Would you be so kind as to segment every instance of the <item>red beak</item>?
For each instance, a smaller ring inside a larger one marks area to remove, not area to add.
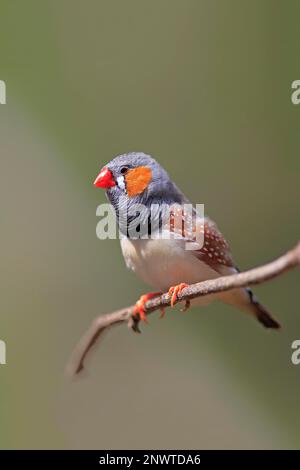
[[[116,185],[115,180],[114,182],[113,176],[111,172],[108,168],[104,167],[100,172],[96,178],[94,182],[94,185],[97,187],[103,188],[107,189]]]

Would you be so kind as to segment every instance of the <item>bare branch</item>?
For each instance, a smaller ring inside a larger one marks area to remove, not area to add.
[[[300,241],[294,248],[270,263],[261,266],[247,271],[194,284],[182,290],[178,295],[178,302],[184,301],[188,302],[192,299],[198,297],[229,290],[240,287],[245,287],[265,282],[286,272],[300,265]],[[134,305],[128,307],[114,312],[99,316],[91,325],[79,342],[74,351],[67,367],[67,374],[71,376],[78,374],[83,369],[85,359],[92,348],[100,337],[113,326],[122,323],[127,322],[129,327],[139,333],[138,320],[132,316]],[[150,300],[146,303],[146,313],[149,314],[161,308],[170,306],[170,298],[167,293],[161,296]]]

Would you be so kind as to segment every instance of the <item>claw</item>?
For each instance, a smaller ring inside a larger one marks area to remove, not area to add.
[[[145,305],[147,301],[162,294],[161,292],[153,292],[141,296],[139,300],[136,303],[132,314],[134,317],[138,315],[140,316],[140,320],[141,320],[147,323],[147,321]],[[165,315],[164,314],[164,309],[161,309],[162,313],[161,316]]]
[[[165,309],[166,308],[162,307],[161,306],[160,311],[161,312],[159,318],[162,319],[165,315]]]
[[[174,306],[177,300],[177,296],[184,288],[189,287],[189,285],[185,283],[180,283],[180,284],[175,286],[171,286],[168,292],[168,294],[171,298],[171,307],[175,307]]]
[[[184,307],[179,310],[182,312],[186,312],[190,307],[190,300],[186,300],[185,303]]]

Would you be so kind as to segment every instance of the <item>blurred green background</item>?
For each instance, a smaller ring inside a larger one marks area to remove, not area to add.
[[[1,200],[1,293],[0,338],[7,342],[7,366],[0,366],[0,448],[294,448],[300,445],[300,367],[291,365],[291,341],[300,338],[299,284],[300,271],[294,271],[254,290],[284,326],[280,333],[268,331],[230,307],[216,303],[185,314],[170,310],[162,322],[154,315],[141,335],[133,335],[124,328],[115,329],[92,356],[86,375],[70,383],[63,376],[64,366],[75,343],[96,315],[129,304],[148,289],[125,268],[118,241],[101,241],[96,238],[96,206],[105,200],[105,194],[91,185],[101,166],[120,152],[142,150],[157,157],[177,183],[195,203],[204,203],[206,212],[215,219],[229,241],[237,263],[242,270],[267,261],[294,245],[300,233],[299,206],[300,187],[299,140],[300,107],[291,104],[291,82],[300,78],[299,43],[300,1],[178,0],[146,1],[70,0],[0,0],[0,78],[7,84],[7,104],[0,106]]]

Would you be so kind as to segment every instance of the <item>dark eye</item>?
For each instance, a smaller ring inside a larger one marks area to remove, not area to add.
[[[120,172],[122,175],[126,174],[129,169],[128,167],[124,166],[125,167],[121,167]]]

